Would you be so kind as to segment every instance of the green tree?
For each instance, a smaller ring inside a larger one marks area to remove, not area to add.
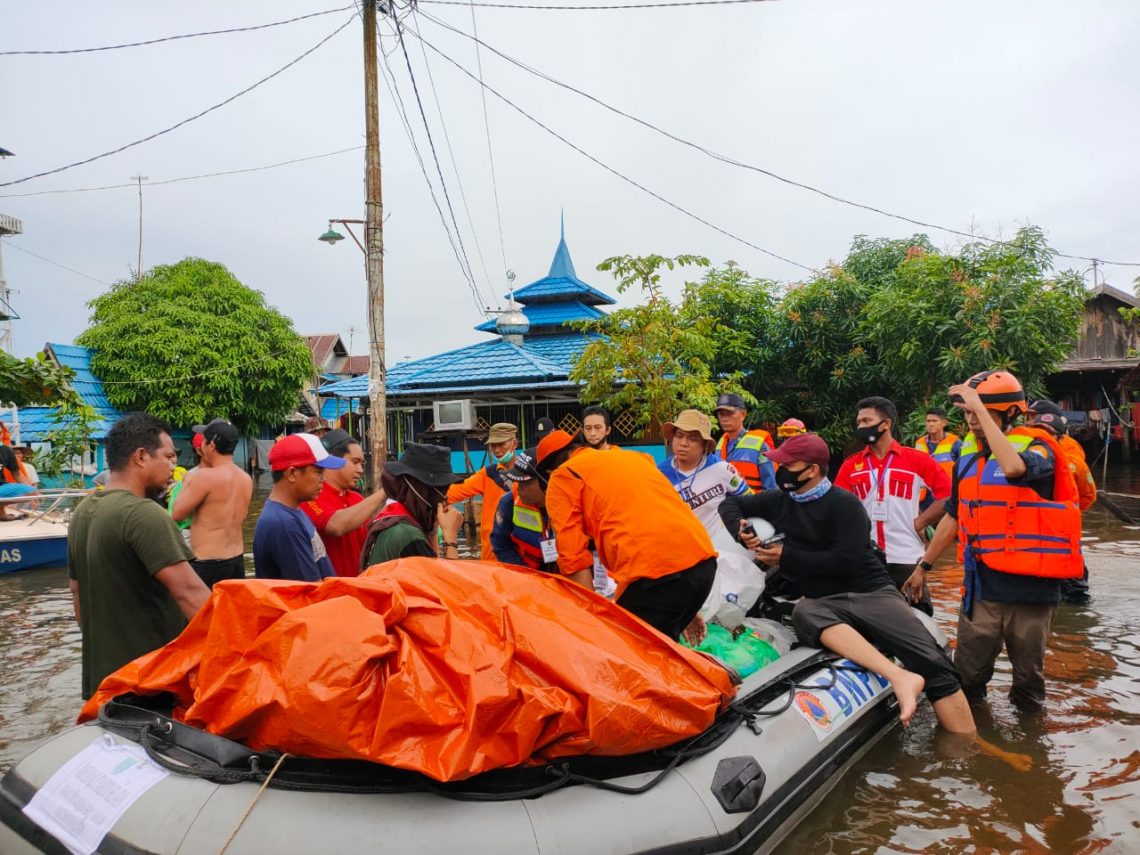
[[[1053,253],[1039,229],[1031,227],[1020,230],[1010,242],[966,244],[956,255],[927,252],[905,258],[869,299],[863,329],[868,341],[875,346],[892,382],[893,391],[908,407],[945,402],[945,388],[983,370],[1001,368],[1014,372],[1031,394],[1044,393],[1044,380],[1069,354],[1078,334],[1085,296],[1083,281],[1074,271],[1052,274]]]
[[[639,426],[656,437],[663,423],[688,406],[711,412],[718,394],[729,391],[744,393],[739,369],[725,376],[715,376],[711,366],[717,355],[717,322],[714,318],[687,316],[664,295],[660,283],[662,271],[693,266],[709,267],[707,258],[685,254],[672,258],[655,255],[640,257],[628,256],[610,257],[597,266],[599,270],[613,273],[620,293],[637,286],[645,297],[644,304],[613,311],[604,318],[579,324],[580,329],[594,334],[574,365],[569,378],[583,384],[580,395],[582,401],[599,401],[614,411],[630,411]]]
[[[262,294],[243,285],[220,263],[189,257],[175,264],[155,267],[139,280],[118,282],[110,291],[90,301],[91,325],[76,341],[95,350],[91,368],[104,380],[109,400],[121,410],[145,410],[176,425],[188,425],[223,415],[243,428],[276,423],[295,407],[298,393],[312,371],[309,350],[288,319],[266,303]]]
[[[754,278],[730,260],[723,268],[710,268],[701,281],[686,284],[679,312],[682,324],[695,325],[711,323],[707,337],[710,345],[709,366],[714,377],[728,377],[743,371],[743,386],[757,399],[749,412],[749,420],[754,424],[778,421],[782,416],[781,405],[770,393],[778,387],[780,378],[776,372],[779,343],[777,332],[779,302],[784,288],[776,281]]]
[[[70,384],[75,374],[70,368],[56,365],[41,352],[33,358],[20,359],[0,351],[0,402],[14,406],[48,405],[64,402],[76,404],[82,403]]]

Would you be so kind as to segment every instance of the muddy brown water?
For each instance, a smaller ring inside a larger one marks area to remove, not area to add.
[[[978,720],[983,736],[1033,758],[1033,770],[1019,773],[988,757],[955,755],[939,738],[929,706],[923,704],[909,729],[896,727],[867,752],[783,844],[780,851],[823,853],[1011,852],[1044,853],[1140,852],[1140,527],[1124,526],[1104,508],[1094,507],[1085,517],[1086,547],[1094,599],[1087,607],[1062,606],[1056,618],[1046,665],[1050,701],[1042,716],[1020,717],[1005,698],[1010,676],[1007,662],[1000,660],[988,703]],[[59,567],[0,576],[0,771],[17,761],[41,740],[70,727],[79,708],[80,636],[73,618],[65,571]],[[948,567],[935,575],[933,589],[939,622],[953,637],[960,571]],[[1140,467],[1109,472],[1111,490],[1140,496]],[[1140,500],[1116,499],[1127,511],[1140,518]],[[269,489],[264,484],[258,486],[255,511]],[[252,513],[246,533],[249,543],[255,517]]]

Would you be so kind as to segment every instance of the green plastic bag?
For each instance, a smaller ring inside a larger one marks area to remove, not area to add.
[[[709,624],[705,639],[695,649],[711,654],[724,662],[733,669],[743,678],[750,675],[779,658],[779,653],[773,646],[761,638],[752,629],[746,629],[735,639],[732,632],[716,624]],[[692,647],[689,643],[682,640],[684,645]]]

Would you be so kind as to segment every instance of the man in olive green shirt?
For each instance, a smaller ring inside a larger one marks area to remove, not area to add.
[[[134,659],[173,640],[208,599],[209,591],[188,562],[193,556],[172,520],[155,500],[169,484],[177,456],[166,424],[142,412],[124,416],[110,429],[105,448],[110,473],[105,489],[91,494],[74,510],[69,527],[68,560],[70,583],[76,617],[82,631],[82,696],[89,698],[106,676]]]

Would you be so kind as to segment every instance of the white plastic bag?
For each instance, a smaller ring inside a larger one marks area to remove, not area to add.
[[[711,590],[699,614],[706,622],[714,622],[732,630],[742,623],[747,612],[759,598],[764,589],[764,571],[752,561],[752,553],[734,540],[723,526],[711,534],[713,543],[718,552],[716,576]]]

